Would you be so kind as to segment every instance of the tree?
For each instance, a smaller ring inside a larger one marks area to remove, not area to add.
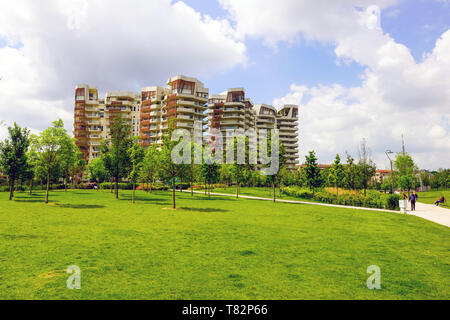
[[[431,181],[429,172],[423,171],[425,172],[421,172],[420,177],[421,184],[426,187],[430,186]]]
[[[64,151],[64,145],[70,138],[64,128],[63,121],[60,119],[53,122],[53,126],[48,128],[41,132],[37,139],[32,141],[35,144],[32,149],[37,150],[38,156],[38,165],[46,177],[47,184],[46,189],[46,196],[45,203],[48,204],[50,184],[52,176],[58,173],[61,168],[61,163]]]
[[[172,134],[174,130],[174,125],[172,121],[169,125],[169,129],[163,137],[163,144],[160,153],[159,174],[163,179],[171,182],[172,190],[172,201],[173,209],[176,209],[175,179],[178,175],[180,171],[181,165],[177,164],[172,161],[172,152],[174,148],[180,141],[172,141]]]
[[[416,174],[418,168],[414,162],[411,156],[407,153],[398,153],[394,162],[394,166],[396,171],[399,177],[399,185],[401,189],[406,190],[410,193],[411,188],[415,187],[417,183]]]
[[[433,190],[434,189],[439,190],[440,185],[440,181],[439,177],[438,172],[433,172],[432,175],[430,183]]]
[[[339,154],[336,154],[336,156],[335,160],[330,169],[329,174],[329,179],[331,183],[335,186],[336,190],[336,194],[338,195],[338,188],[342,186],[345,176],[345,171],[343,165],[341,164],[341,160]]]
[[[152,192],[154,180],[155,180],[158,172],[158,168],[160,164],[159,153],[158,148],[156,144],[152,144],[146,151],[141,170],[141,177],[143,181],[147,182],[147,187],[150,183],[150,192]]]
[[[200,167],[200,173],[203,179],[204,180],[208,190],[208,195],[210,198],[211,186],[211,185],[215,183],[219,180],[220,174],[219,169],[219,165],[214,162],[212,158],[206,158]]]
[[[119,113],[111,118],[111,124],[110,128],[111,134],[111,144],[104,142],[101,147],[101,157],[104,163],[105,167],[108,171],[113,179],[114,179],[115,187],[114,187],[116,199],[120,198],[119,197],[118,185],[120,179],[126,177],[130,168],[130,162],[128,150],[132,144],[131,135],[131,126]]]
[[[97,158],[90,161],[87,167],[87,169],[89,176],[90,180],[95,182],[99,184],[110,179],[109,173],[106,169],[103,162],[101,158]]]
[[[358,151],[359,155],[359,160],[357,166],[357,178],[359,185],[363,188],[364,192],[364,196],[366,196],[366,191],[368,187],[369,182],[375,174],[376,170],[376,164],[372,161],[371,156],[371,152],[367,145],[366,139],[363,139],[360,144]]]
[[[310,151],[308,156],[307,154],[306,159],[304,171],[306,184],[314,194],[315,188],[319,187],[321,183],[320,170],[317,163],[317,159],[315,153],[315,151]]]
[[[135,196],[136,184],[139,178],[145,155],[145,151],[139,143],[137,138],[133,138],[132,144],[128,150],[128,156],[130,160],[131,165],[131,169],[128,176],[129,180],[133,184],[132,203],[135,203]]]
[[[354,159],[350,154],[346,153],[347,157],[347,162],[345,166],[344,165],[345,173],[345,185],[348,189],[355,190],[356,188],[357,167],[355,163],[354,164]]]
[[[35,178],[37,177],[39,172],[39,158],[38,151],[34,148],[36,148],[38,136],[34,135],[30,135],[30,145],[27,153],[27,157],[29,174],[30,187],[29,194],[32,195],[33,186]]]
[[[10,191],[9,201],[14,197],[15,180],[27,169],[27,155],[26,153],[30,143],[29,136],[29,130],[25,128],[21,128],[14,122],[14,126],[8,128],[9,138],[2,142],[0,142],[0,167],[3,167],[4,174],[8,176]]]
[[[65,192],[67,189],[67,181],[70,176],[70,170],[76,166],[76,162],[78,161],[81,154],[73,139],[72,139],[67,135],[63,138],[66,140],[62,143],[61,154],[61,170],[63,178]]]
[[[77,147],[76,150],[74,154],[74,160],[68,169],[68,173],[70,177],[72,185],[73,186],[74,186],[76,177],[81,175],[85,169],[86,167],[86,162],[83,158],[83,156],[81,152]]]
[[[222,164],[220,168],[220,182],[228,187],[230,186],[232,182],[232,178],[231,165],[226,164]]]
[[[285,166],[286,159],[285,158],[285,150],[280,140],[278,140],[278,145],[272,145],[272,131],[268,131],[267,145],[268,153],[268,157],[272,159],[272,153],[274,153],[276,158],[278,156],[278,167],[272,172],[270,172],[272,191],[273,202],[276,202],[276,195],[275,188],[277,181],[280,189],[281,180],[280,176],[280,172]]]

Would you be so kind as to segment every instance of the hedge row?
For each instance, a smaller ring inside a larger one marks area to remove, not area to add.
[[[284,194],[305,199],[310,199],[325,203],[332,204],[351,206],[386,209],[399,211],[399,205],[400,195],[394,194],[382,194],[378,192],[367,192],[366,198],[362,193],[354,194],[347,194],[347,193],[340,195],[333,194],[325,191],[319,191],[314,194],[309,190],[294,186],[284,187],[282,190]]]

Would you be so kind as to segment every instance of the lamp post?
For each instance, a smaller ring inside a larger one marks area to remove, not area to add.
[[[394,153],[390,150],[388,150],[385,152],[390,162],[391,170],[391,194],[393,194],[394,185],[393,168],[393,164],[392,160],[389,155],[389,154],[393,154]]]

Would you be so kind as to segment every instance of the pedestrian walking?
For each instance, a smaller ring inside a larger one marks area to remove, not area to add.
[[[409,200],[411,204],[411,211],[415,211],[415,207],[416,199],[417,199],[415,193],[411,194],[410,193]]]

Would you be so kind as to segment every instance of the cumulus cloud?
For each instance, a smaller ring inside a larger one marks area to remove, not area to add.
[[[101,91],[112,90],[137,90],[142,86],[164,84],[168,77],[177,74],[193,74],[200,77],[205,77],[246,63],[246,48],[243,42],[236,39],[228,21],[224,19],[215,19],[199,13],[181,1],[157,0],[152,1],[138,0],[121,1],[117,0],[102,1],[98,0],[47,0],[43,1],[23,0],[8,1],[0,0],[0,38],[8,44],[0,50],[0,105],[0,118],[10,124],[15,121],[35,129],[43,129],[59,116],[64,119],[67,130],[72,131],[74,86],[81,83],[97,85]],[[5,130],[0,128],[0,134],[4,137]]]
[[[408,47],[396,42],[390,35],[383,32],[379,18],[379,11],[396,3],[392,1],[339,0],[335,1],[305,1],[291,0],[272,2],[250,1],[220,0],[223,7],[228,10],[240,37],[259,37],[270,47],[276,47],[279,42],[291,43],[301,40],[333,43],[338,61],[354,61],[366,67],[360,86],[347,88],[340,85],[306,87],[300,83],[293,84],[285,96],[274,100],[274,104],[293,103],[302,104],[300,116],[301,150],[301,162],[308,150],[317,150],[322,162],[330,162],[336,153],[341,153],[345,150],[355,154],[357,144],[364,136],[372,148],[374,157],[380,168],[389,166],[383,152],[388,148],[397,151],[401,149],[401,135],[405,134],[407,147],[421,167],[434,169],[450,165],[450,29],[437,40],[433,51],[424,56],[422,61],[416,63]]]

